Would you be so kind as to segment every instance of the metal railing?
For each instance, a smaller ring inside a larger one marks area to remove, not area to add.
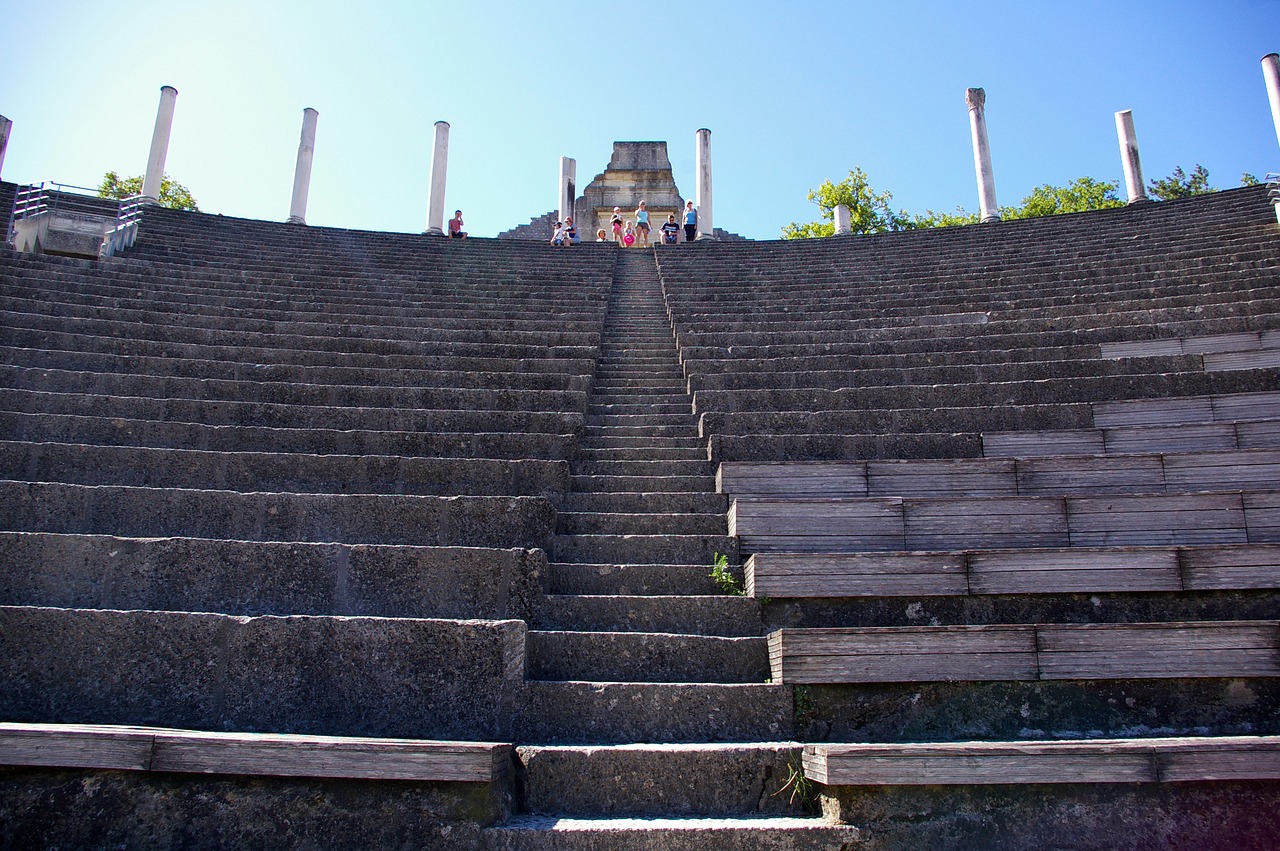
[[[144,196],[137,195],[118,200],[97,196],[98,189],[49,181],[37,184],[23,185],[16,190],[5,233],[5,240],[9,245],[14,242],[17,222],[43,214],[56,214],[73,218],[83,218],[98,221],[109,219],[114,211],[115,224],[105,237],[102,256],[109,256],[133,244],[145,204]]]

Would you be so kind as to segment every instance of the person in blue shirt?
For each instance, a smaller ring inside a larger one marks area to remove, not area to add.
[[[636,219],[636,229],[638,242],[647,248],[649,245],[649,239],[650,229],[649,214],[645,201],[641,200],[635,213]]]
[[[694,202],[690,199],[686,204],[684,215],[684,229],[686,242],[691,242],[696,239],[697,229],[697,214],[694,208]]]

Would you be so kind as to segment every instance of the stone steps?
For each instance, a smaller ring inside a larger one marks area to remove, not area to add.
[[[660,512],[638,513],[574,512],[560,511],[557,517],[556,531],[558,535],[643,535],[647,536],[664,535],[682,536],[723,534],[725,527],[724,514],[673,514]]]
[[[731,564],[737,564],[738,547],[736,538],[722,535],[688,535],[596,534],[592,535],[557,535],[551,544],[554,559],[561,562],[606,563],[641,563],[705,565],[708,572],[718,554],[728,555]]]
[[[862,831],[855,826],[830,824],[815,818],[777,817],[701,818],[670,818],[647,816],[640,818],[586,818],[539,816],[519,816],[502,825],[489,828],[482,834],[486,851],[530,851],[553,848],[571,851],[606,848],[622,851],[696,851],[711,847],[730,847],[744,851],[825,851],[851,847],[863,837]]]
[[[759,637],[762,633],[759,602],[753,598],[728,596],[547,595],[539,609],[534,628],[550,631],[669,633],[730,637]]]
[[[623,595],[668,595],[719,594],[723,593],[710,577],[710,568],[701,565],[677,564],[552,563],[548,565],[546,588],[548,594]]]
[[[702,682],[723,683],[764,683],[770,677],[764,637],[720,637],[671,633],[556,631],[531,630],[528,637],[528,677],[533,680],[674,683]]]
[[[559,505],[560,511],[571,512],[696,514],[715,514],[723,518],[728,506],[728,499],[725,495],[707,491],[672,492],[568,492],[561,499]]]

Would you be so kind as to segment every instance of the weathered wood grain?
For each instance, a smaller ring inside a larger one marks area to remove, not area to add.
[[[1181,570],[1187,590],[1220,590],[1280,587],[1280,545],[1257,544],[1228,547],[1182,548],[1179,553]]]
[[[931,497],[1000,496],[1017,494],[1014,462],[1007,459],[982,459],[872,461],[867,463],[867,487],[869,496]]]
[[[903,595],[942,596],[962,595],[968,593],[964,555],[956,553],[850,554],[826,553],[807,555],[788,553],[757,553],[744,564],[748,595],[781,598],[891,596]]]
[[[1142,425],[1164,425],[1184,423],[1203,423],[1215,421],[1211,396],[1174,398],[1127,400],[1093,403],[1093,425],[1099,428]]]
[[[1161,425],[1111,428],[1103,430],[1105,450],[1106,454],[1190,452],[1239,449],[1235,426],[1230,423],[1208,423],[1201,424]]]
[[[512,749],[509,744],[273,734],[212,732],[112,726],[0,723],[0,764],[241,775],[352,778],[469,782],[488,782],[507,774]]]
[[[1050,430],[1027,432],[995,432],[982,434],[984,456],[990,458],[1025,458],[1045,456],[1098,454],[1104,452],[1104,432],[1100,429],[1079,429],[1075,430]]]
[[[1234,736],[1058,741],[867,744],[807,744],[801,762],[808,778],[829,785],[977,785],[1023,783],[1137,783],[1280,779],[1280,736]]]
[[[1147,549],[1125,548],[1081,548],[1076,549],[1019,550],[970,553],[968,560],[970,590],[975,594],[1008,594],[1176,591],[1182,589],[1177,552],[1171,548]]]
[[[1071,544],[1077,546],[1248,543],[1243,504],[1240,494],[1189,494],[1094,497],[1067,497],[1066,502]]]
[[[1122,456],[1070,456],[1019,460],[1017,468],[1018,492],[1024,495],[1033,495],[1135,493],[1162,493],[1165,489],[1162,459],[1158,454]]]
[[[1041,679],[1082,679],[1280,676],[1280,644],[1275,622],[1189,623],[1136,624],[1037,625]]]

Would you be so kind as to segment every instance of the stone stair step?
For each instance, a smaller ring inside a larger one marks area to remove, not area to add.
[[[550,543],[556,562],[599,563],[618,563],[623,561],[637,563],[706,565],[709,572],[717,554],[727,555],[730,565],[738,562],[738,541],[736,537],[715,535],[558,535]]]
[[[731,637],[749,637],[762,635],[760,603],[753,598],[720,595],[714,596],[647,596],[625,595],[601,596],[575,595],[547,595],[536,617],[536,628],[541,630],[597,632],[637,632],[691,634]]]
[[[556,531],[558,535],[719,535],[725,533],[726,523],[724,514],[620,513],[588,512],[572,512],[560,511],[557,515]]]
[[[728,506],[728,497],[723,494],[700,491],[688,492],[649,492],[645,493],[569,492],[562,497],[558,506],[561,511],[579,512],[654,513],[683,514],[718,514],[723,518]]]
[[[715,470],[707,459],[659,459],[627,460],[616,458],[589,460],[578,458],[573,465],[574,476],[689,478],[687,477],[714,477]]]
[[[709,848],[732,848],[738,851],[833,851],[854,847],[863,840],[863,831],[851,825],[835,825],[817,818],[790,817],[674,818],[648,816],[639,818],[588,818],[526,815],[516,817],[503,824],[488,828],[482,833],[485,851],[593,851],[606,848],[616,851],[702,851]]]
[[[571,475],[569,486],[575,490],[586,492],[630,492],[637,493],[671,491],[682,492],[704,491],[713,493],[715,478],[710,475],[679,476]]]
[[[801,745],[789,742],[745,744],[665,744],[588,746],[567,745],[521,746],[516,749],[522,766],[522,809],[533,814],[580,815],[686,816],[740,816],[756,814],[802,815],[805,802],[791,796],[785,784],[800,768]]]
[[[579,463],[588,462],[636,462],[677,461],[709,463],[705,449],[696,446],[682,447],[662,447],[656,446],[634,447],[596,447],[582,444],[588,443],[585,439],[580,442],[576,457]]]
[[[603,682],[765,683],[770,678],[765,638],[761,637],[724,637],[663,633],[559,631],[531,630],[528,634],[528,678],[535,680]]]
[[[683,416],[675,424],[670,417],[660,418],[660,422],[650,424],[634,423],[614,424],[602,421],[601,417],[593,417],[589,425],[584,421],[584,439],[609,441],[617,439],[646,442],[650,439],[692,441],[701,442],[697,436],[696,423],[692,422],[685,424]]]
[[[548,565],[546,589],[551,594],[626,595],[717,595],[723,593],[710,576],[710,568],[700,565],[676,564],[624,564],[554,563]]]
[[[791,688],[780,684],[619,683],[529,681],[525,689],[525,706],[519,723],[519,740],[531,744],[619,744],[645,742],[750,742],[775,741],[793,738],[793,701]]]

